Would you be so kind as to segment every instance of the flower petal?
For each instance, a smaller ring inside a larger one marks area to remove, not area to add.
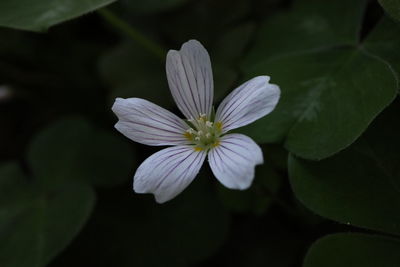
[[[222,122],[223,132],[226,132],[232,129],[247,125],[271,112],[275,107],[278,102],[280,95],[280,89],[277,85],[269,83],[269,76],[258,76],[248,81],[233,91],[225,98],[217,109],[215,122],[216,121]]]
[[[263,157],[261,149],[251,138],[241,134],[229,134],[221,137],[220,145],[210,151],[208,160],[213,173],[218,180],[226,187],[232,189],[238,189],[243,190],[249,188],[254,178],[255,166],[263,163]]]
[[[184,190],[192,181],[198,173],[204,161],[206,154],[204,151],[195,151],[193,146],[176,146],[164,149],[154,154],[145,160],[138,168],[134,177],[134,184],[133,188],[136,193],[153,193],[157,202],[162,203],[167,201],[173,198]]]
[[[194,119],[198,118],[201,113],[210,116],[212,107],[213,95],[213,79],[210,59],[207,51],[197,40],[191,40],[183,44],[180,51],[170,50],[167,55],[166,68],[167,76],[170,89],[173,97],[178,107],[185,116],[189,119],[193,118]]]
[[[167,145],[187,144],[188,140],[184,135],[185,131],[189,128],[184,121],[172,113],[146,100],[138,98],[131,98],[127,99],[117,98],[112,108],[113,112],[118,116],[119,120],[114,127],[127,137],[135,141],[143,144],[156,146]]]

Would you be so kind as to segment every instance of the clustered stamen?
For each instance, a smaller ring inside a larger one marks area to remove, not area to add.
[[[215,122],[210,121],[206,114],[200,114],[196,120],[192,118],[188,120],[192,127],[187,130],[184,135],[188,139],[193,143],[194,149],[198,151],[207,150],[211,148],[219,145],[219,140],[222,133],[222,123],[218,122],[214,123]]]

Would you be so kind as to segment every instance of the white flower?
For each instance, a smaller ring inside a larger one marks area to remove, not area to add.
[[[234,90],[222,101],[214,116],[212,112],[213,92],[213,75],[209,55],[203,46],[197,40],[191,40],[183,44],[180,51],[170,50],[167,55],[166,69],[169,86],[173,97],[179,109],[187,119],[186,122],[167,110],[143,99],[135,98],[124,99],[117,98],[112,108],[113,112],[118,116],[119,120],[115,126],[121,133],[132,140],[143,144],[155,146],[171,146],[160,151],[147,158],[138,168],[134,177],[133,190],[138,193],[153,193],[157,202],[162,203],[173,198],[184,190],[192,181],[198,173],[207,155],[210,166],[215,177],[225,186],[232,189],[246,190],[251,184],[254,177],[255,166],[263,163],[263,156],[260,147],[250,138],[241,134],[227,134],[228,131],[248,124],[268,114],[275,108],[280,96],[279,86],[269,83],[269,76],[255,77]]]

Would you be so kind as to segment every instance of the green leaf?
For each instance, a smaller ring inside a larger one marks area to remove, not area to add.
[[[400,146],[398,137],[400,133],[397,113],[400,103],[394,103],[389,109],[383,112],[361,139],[344,151],[328,159],[318,162],[314,162],[300,159],[293,156],[289,156],[289,175],[293,191],[299,200],[310,209],[321,216],[347,224],[394,234],[400,234],[400,174],[398,153]]]
[[[312,0],[299,2],[288,15],[283,15],[266,22],[266,25],[262,27],[255,46],[251,50],[243,68],[246,79],[260,75],[270,75],[272,82],[279,85],[282,91],[280,102],[274,112],[241,131],[255,138],[259,143],[282,142],[289,151],[303,158],[318,160],[331,156],[349,145],[357,139],[377,115],[394,99],[398,85],[395,74],[386,61],[367,52],[357,42],[362,17],[366,1],[332,1],[328,3]],[[339,17],[334,10],[347,10]],[[386,39],[393,38],[386,35]],[[374,32],[371,38],[378,33]]]
[[[343,0],[330,1],[328,2],[316,0],[300,0],[294,2],[290,10],[266,19],[262,25],[257,35],[258,37],[254,43],[254,45],[246,57],[244,71],[247,68],[263,62],[279,55],[308,50],[343,45],[349,45],[356,44],[362,17],[364,12],[366,1],[362,0],[349,1]]]
[[[124,138],[115,136],[102,130],[96,129],[85,120],[78,118],[70,118],[58,121],[42,131],[33,140],[28,151],[28,157],[34,172],[44,183],[49,184],[56,183],[61,180],[69,180],[73,179],[88,182],[95,185],[116,185],[121,183],[132,177],[132,169],[134,166],[133,152],[130,150],[128,142],[124,142]]]
[[[400,242],[399,240],[376,235],[342,233],[337,234],[328,235],[315,242],[310,248],[304,261],[303,267],[335,267],[339,266],[364,267],[389,267],[400,266]]]
[[[44,190],[31,178],[25,177],[16,164],[10,163],[0,167],[0,244],[0,262],[3,267],[23,267],[28,266],[37,267],[46,266],[52,258],[65,248],[80,230],[88,218],[94,204],[94,193],[90,187],[69,181],[65,182]]]
[[[136,0],[121,0],[121,5],[132,13],[137,14],[148,14],[160,12],[169,10],[170,9],[178,7],[188,1],[186,0],[148,0],[144,1]]]
[[[380,112],[393,100],[396,94],[397,82],[390,68],[383,62],[360,49],[352,48],[337,49],[303,53],[276,58],[254,68],[247,76],[261,75],[263,71],[272,76],[272,82],[280,85],[282,92],[280,101],[274,112],[246,128],[244,132],[252,136],[259,142],[278,142],[284,140],[287,149],[298,156],[309,159],[320,159],[330,156],[348,146],[357,139],[375,117]]]
[[[133,43],[128,41],[121,44],[107,54],[102,57],[99,63],[100,72],[107,84],[111,87],[110,102],[114,102],[116,97],[121,97],[125,98],[136,97],[143,98],[166,108],[175,106],[168,86],[165,69],[165,63],[152,55],[144,51]]]
[[[387,13],[394,18],[398,20],[400,20],[400,1],[396,0],[378,0],[378,1]]]
[[[54,25],[80,16],[86,13],[90,12],[114,2],[116,0],[93,0],[89,1],[71,0],[35,0],[34,3],[28,0],[2,0],[0,3],[0,26],[4,26],[12,28],[33,31],[43,31]]]
[[[397,75],[397,79],[400,80],[400,50],[398,49],[400,45],[400,24],[386,17],[384,17],[375,27],[372,31],[368,36],[363,45],[366,50],[382,59],[387,62],[396,73]]]
[[[393,70],[397,68],[397,41],[399,39],[396,27],[387,23],[377,27],[366,39],[365,45],[357,45],[357,36],[360,26],[362,11],[366,1],[333,1],[328,4],[320,2],[321,7],[306,0],[293,7],[293,15],[296,19],[286,26],[291,19],[274,19],[261,30],[261,36],[256,43],[261,43],[251,50],[244,69],[246,79],[260,75],[270,75],[272,82],[278,84],[282,91],[281,100],[273,113],[244,128],[243,132],[253,137],[260,143],[273,142],[284,142],[287,149],[298,156],[309,159],[322,159],[330,156],[345,148],[357,139],[377,115],[394,99],[398,85],[397,77]],[[330,25],[330,31],[309,31],[297,29],[298,35],[290,34],[290,26],[303,24]],[[342,17],[325,15],[325,13],[346,6],[347,11]],[[318,23],[304,23],[314,17],[322,17],[328,21]],[[270,42],[261,40],[270,36],[274,36]]]

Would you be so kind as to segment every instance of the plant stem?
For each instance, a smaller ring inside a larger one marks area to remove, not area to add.
[[[120,18],[115,14],[111,11],[105,8],[103,8],[98,10],[98,13],[109,23],[114,27],[124,34],[128,36],[145,49],[149,52],[161,59],[164,60],[166,55],[166,50],[162,47],[156,43],[149,39],[139,31],[129,24]]]

